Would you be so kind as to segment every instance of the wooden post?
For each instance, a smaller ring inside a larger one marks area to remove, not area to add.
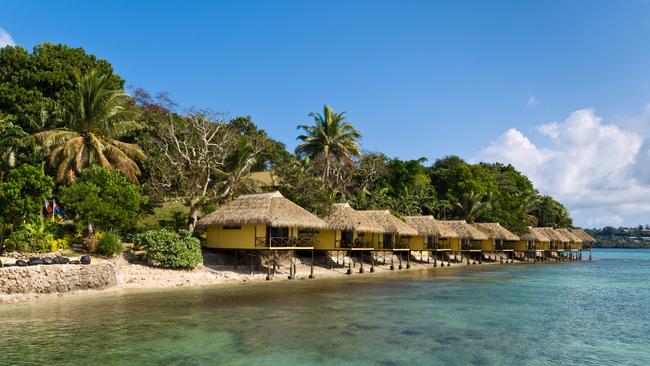
[[[432,254],[434,254],[434,265],[432,266],[437,267],[437,248],[434,253],[433,251]]]
[[[398,269],[401,270],[402,268],[402,262],[403,258],[402,251],[399,251],[399,259],[398,257],[399,262]]]
[[[267,274],[266,279],[268,282],[271,278],[271,255],[270,251],[267,256],[268,260],[267,265]]]
[[[277,262],[277,250],[274,250],[273,253],[273,276],[277,275],[276,274]]]
[[[310,273],[309,278],[312,279],[314,278],[314,251],[312,248],[311,253],[311,260]]]
[[[234,258],[234,269],[235,273],[237,270],[237,264],[238,254],[237,256],[238,251],[236,250],[235,249]]]
[[[250,275],[253,275],[253,250],[251,250],[250,253]]]
[[[395,269],[394,264],[394,252],[391,252],[390,265],[390,270],[394,270]]]
[[[470,264],[469,252],[467,252],[466,260],[467,264],[467,265],[471,265]]]
[[[348,254],[349,259],[348,263],[348,267],[347,274],[350,275],[352,274],[352,263],[351,250]]]
[[[407,251],[407,263],[406,268],[409,269],[410,269],[410,251],[411,250]]]
[[[592,245],[590,245],[589,251],[589,255],[588,260],[591,261],[592,259]]]
[[[365,251],[361,250],[361,255],[360,264],[359,273],[364,273],[364,266],[363,268],[364,262],[363,264],[364,256],[364,252]]]
[[[375,265],[375,261],[374,250],[372,250],[371,253],[371,267],[370,272],[373,273],[374,273],[375,269],[374,267]]]
[[[289,266],[290,272],[288,278],[290,280],[294,279],[295,277],[293,261],[293,251],[290,251],[290,262]]]

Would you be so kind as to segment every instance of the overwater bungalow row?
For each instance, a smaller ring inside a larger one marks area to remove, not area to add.
[[[241,260],[242,251],[249,261],[252,273],[254,260],[267,267],[269,279],[282,261],[290,260],[289,279],[295,276],[294,256],[311,256],[311,276],[313,276],[314,255],[329,261],[330,267],[347,262],[348,273],[352,273],[352,264],[360,264],[359,272],[363,272],[364,261],[370,259],[372,272],[377,260],[394,270],[396,261],[400,270],[405,258],[408,269],[412,259],[430,264],[432,257],[434,265],[455,262],[480,263],[484,260],[513,262],[515,258],[541,260],[552,258],[557,260],[580,259],[585,243],[593,243],[594,239],[582,230],[543,228],[529,228],[528,232],[519,236],[509,231],[497,223],[478,223],[470,224],[462,220],[439,221],[432,216],[407,216],[403,220],[393,215],[387,210],[362,211],[356,210],[344,203],[334,205],[331,213],[323,219],[316,216],[282,196],[279,192],[242,195],[202,218],[198,225],[205,228],[207,238],[205,246],[210,249],[230,252],[234,257],[235,267]]]

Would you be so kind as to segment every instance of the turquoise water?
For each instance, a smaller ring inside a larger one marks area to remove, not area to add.
[[[51,364],[56,365],[100,364],[119,365],[507,365],[650,365],[650,251],[636,250],[594,250],[594,262],[464,267],[457,270],[435,270],[386,276],[361,275],[343,281],[321,280],[248,284],[229,288],[219,287],[57,299],[28,304],[0,306],[0,363],[23,365]]]

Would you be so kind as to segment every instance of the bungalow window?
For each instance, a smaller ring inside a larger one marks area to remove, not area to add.
[[[289,236],[289,228],[285,227],[271,227],[269,232],[269,236],[273,238],[288,238]]]
[[[223,230],[241,230],[241,226],[239,225],[224,225],[223,228]]]
[[[351,245],[353,242],[353,231],[349,230],[345,230],[341,232],[341,240],[342,244],[347,245]]]
[[[386,233],[384,234],[383,235],[383,243],[385,246],[388,245],[393,245],[393,235],[391,234]]]
[[[430,236],[427,236],[427,244],[429,248],[434,248],[437,243],[437,237],[436,237],[432,235],[428,235]]]
[[[503,240],[501,239],[497,239],[499,240],[495,240],[495,246],[496,250],[502,250],[503,248]]]
[[[533,250],[535,248],[535,244],[534,241],[530,240],[528,242],[528,250]]]
[[[461,242],[461,250],[469,250],[470,244],[470,239],[468,238],[463,238]]]

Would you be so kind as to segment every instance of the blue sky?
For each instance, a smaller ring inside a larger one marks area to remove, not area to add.
[[[511,162],[535,179],[541,190],[564,199],[581,226],[650,223],[650,173],[639,162],[650,162],[649,134],[650,70],[650,3],[646,1],[339,1],[267,1],[193,2],[63,1],[55,2],[5,1],[0,5],[0,26],[10,35],[14,43],[29,48],[43,40],[83,47],[89,52],[109,60],[128,84],[154,92],[165,91],[183,107],[206,108],[235,115],[245,114],[291,148],[295,146],[296,124],[308,122],[307,113],[320,110],[324,102],[348,113],[348,117],[363,134],[363,147],[403,158],[425,157],[432,160],[452,153],[472,161],[493,160]],[[590,128],[584,133],[607,142],[613,125],[631,139],[620,141],[632,149],[620,150],[622,167],[598,165],[612,148],[571,140],[573,128]],[[585,174],[598,167],[598,181],[578,184],[564,178],[574,170]],[[588,108],[595,124],[570,117]],[[526,156],[526,140],[536,148],[537,156]],[[576,166],[565,163],[555,170],[562,160],[577,160]],[[552,133],[545,127],[553,122],[560,126]],[[611,195],[628,197],[613,203]],[[579,145],[575,151],[565,147],[567,143]]]

